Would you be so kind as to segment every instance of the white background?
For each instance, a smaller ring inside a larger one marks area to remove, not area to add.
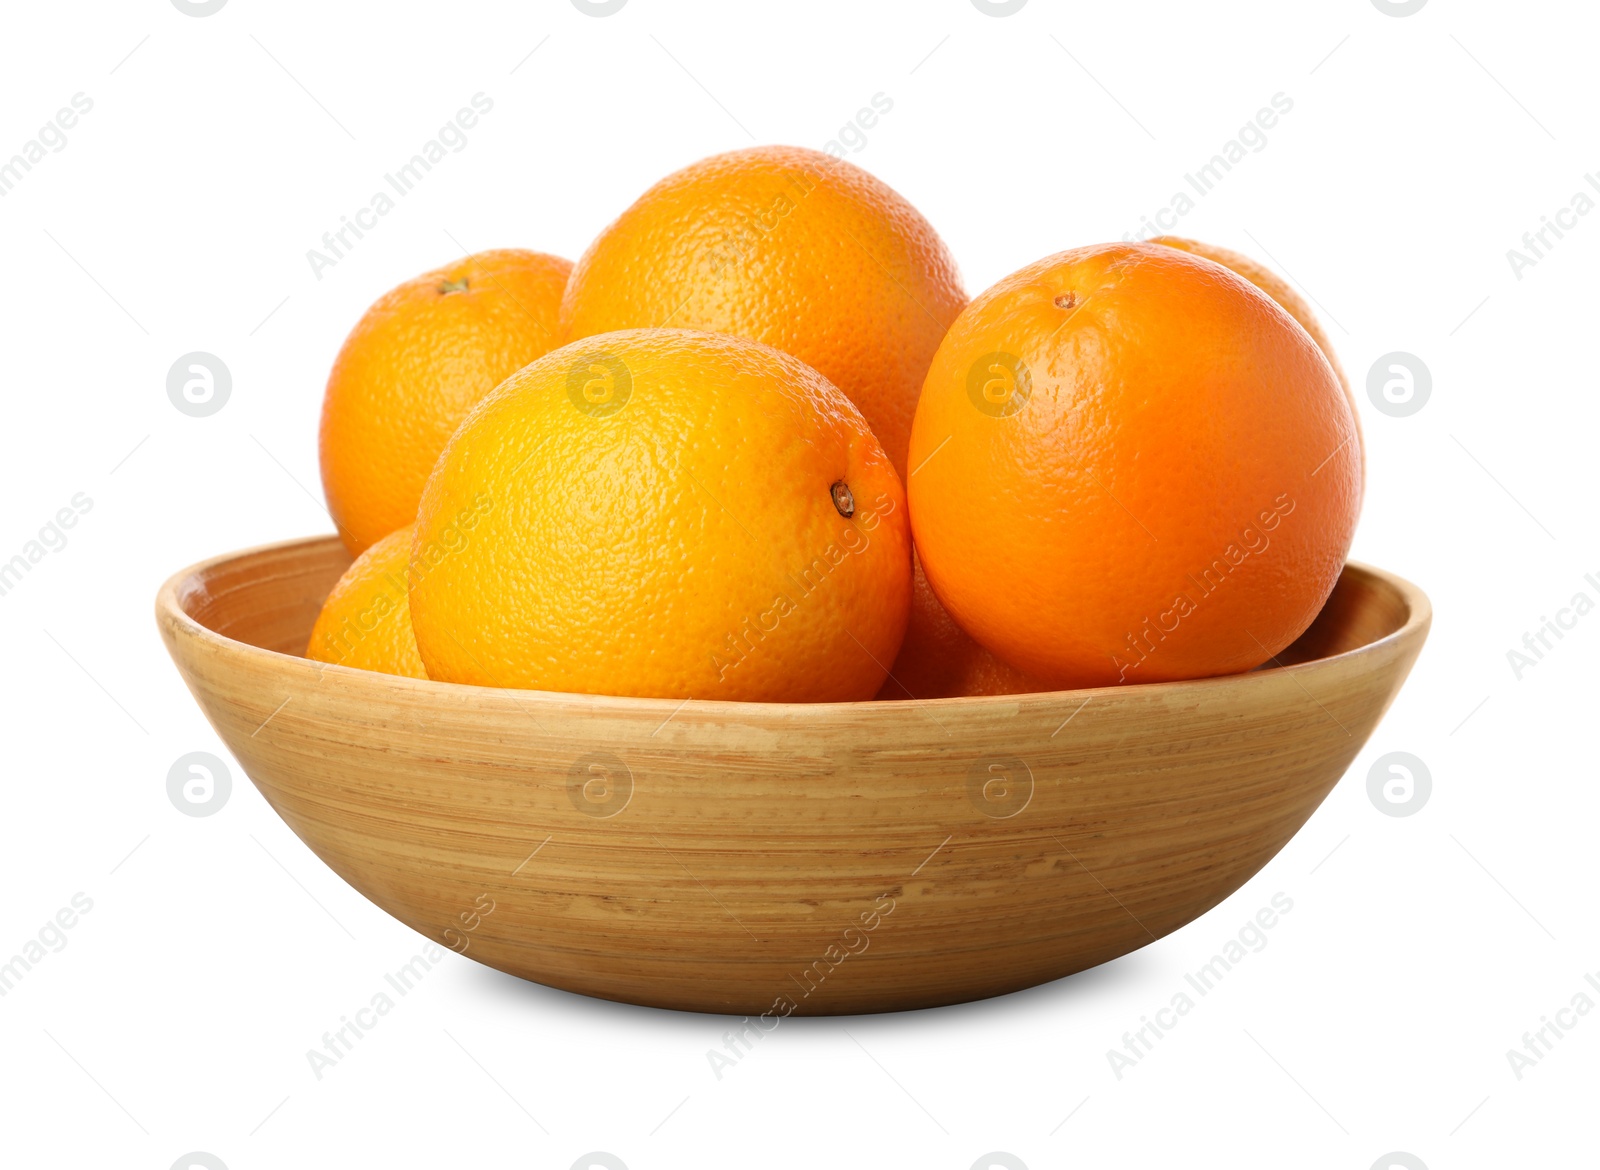
[[[1035,0],[999,19],[962,0],[767,5],[633,0],[613,17],[583,16],[569,1],[341,4],[240,0],[198,19],[161,0],[7,6],[0,90],[0,158],[9,157],[79,91],[94,107],[0,202],[5,383],[0,561],[82,492],[93,509],[0,603],[7,768],[0,832],[0,961],[21,948],[80,891],[94,906],[0,1002],[0,1164],[166,1168],[190,1150],[230,1167],[554,1166],[603,1150],[635,1170],[662,1167],[908,1166],[965,1170],[990,1150],[1027,1165],[1367,1167],[1396,1149],[1438,1168],[1593,1163],[1600,1011],[1587,1017],[1519,1080],[1505,1056],[1600,973],[1594,856],[1597,615],[1588,615],[1519,680],[1506,653],[1600,574],[1595,507],[1597,214],[1584,219],[1518,279],[1505,254],[1597,171],[1593,5],[1435,1],[1399,19],[1364,1],[1115,4]],[[1432,398],[1410,417],[1389,417],[1360,395],[1371,473],[1354,554],[1422,584],[1437,607],[1434,633],[1407,687],[1346,778],[1279,857],[1223,905],[1178,933],[1103,968],[997,1001],[891,1017],[789,1021],[718,1081],[706,1060],[728,1021],[610,1005],[522,983],[452,955],[320,1081],[305,1059],[422,941],[347,888],[292,836],[236,768],[231,801],[214,817],[181,816],[166,795],[167,768],[187,751],[225,753],[163,653],[150,612],[159,581],[193,560],[261,542],[325,531],[314,437],[325,371],[346,331],[379,292],[467,250],[516,245],[574,256],[654,179],[707,154],[764,141],[823,146],[878,92],[894,104],[852,158],[911,198],[953,247],[971,293],[1044,254],[1129,233],[1280,91],[1294,108],[1176,229],[1277,263],[1314,302],[1357,384],[1380,355],[1406,350],[1432,371]],[[1294,900],[1267,942],[1120,1080],[1105,1057],[1278,891]],[[318,280],[305,255],[480,90],[494,110],[378,227]],[[232,370],[232,398],[211,418],[185,417],[166,398],[167,369],[192,350],[213,352]],[[1411,817],[1384,816],[1367,796],[1368,767],[1390,750],[1416,754],[1434,778],[1430,801]]]

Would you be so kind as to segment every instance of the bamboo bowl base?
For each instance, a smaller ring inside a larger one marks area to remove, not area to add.
[[[352,887],[427,938],[510,974],[592,996],[668,1008],[758,1016],[879,1012],[957,1003],[1025,988],[1112,960],[1172,931],[1216,905],[1270,860],[1328,795],[1393,699],[1425,641],[1431,610],[1421,590],[1391,575],[1352,563],[1312,628],[1271,668],[1219,679],[1015,696],[811,705],[654,700],[473,688],[327,666],[300,657],[321,602],[350,559],[335,537],[273,545],[207,561],[173,576],[156,599],[160,632],[190,691],[258,789],[294,832]]]

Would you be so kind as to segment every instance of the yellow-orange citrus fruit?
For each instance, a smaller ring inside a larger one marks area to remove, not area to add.
[[[1000,661],[965,633],[946,612],[928,583],[918,558],[913,556],[913,590],[909,621],[901,651],[877,696],[880,700],[927,699],[960,696],[1036,693],[1050,688]]]
[[[329,377],[321,415],[320,456],[324,490],[331,515],[351,552],[358,553],[389,532],[413,522],[422,487],[447,439],[474,404],[517,369],[557,346],[559,302],[572,265],[564,259],[520,249],[483,251],[415,278],[387,293],[369,308],[342,346]]]
[[[413,533],[409,525],[377,541],[361,554],[340,578],[328,596],[312,630],[306,656],[316,661],[418,678],[427,678],[412,629],[408,599],[408,569]]]
[[[577,263],[560,309],[565,338],[576,339],[614,330],[666,326],[711,330],[753,339],[792,354],[821,372],[857,405],[902,475],[911,422],[924,375],[942,336],[966,301],[954,260],[936,232],[908,201],[869,173],[824,153],[793,147],[766,146],[710,157],[659,181],[601,233]]]
[[[1360,507],[1360,464],[1349,403],[1314,339],[1266,294],[1225,267],[1175,249],[1150,244],[1112,244],[1066,251],[1025,267],[978,296],[949,331],[930,370],[913,429],[909,498],[917,549],[933,590],[962,628],[1008,664],[1056,688],[1199,677],[1247,670],[1275,656],[1307,627],[1333,587],[1347,553]]]
[[[767,701],[861,700],[874,696],[901,644],[911,592],[910,539],[902,486],[883,449],[849,401],[819,374],[788,354],[744,339],[690,330],[647,328],[577,341],[526,366],[476,408],[449,442],[423,492],[410,564],[410,605],[419,648],[431,678],[463,683],[636,696]]]
[[[1359,413],[1351,386],[1328,336],[1307,301],[1275,272],[1246,255],[1233,250],[1181,237],[1163,236],[1149,242],[1186,251],[1221,264],[1243,277],[1267,294],[1291,315],[1315,341],[1333,369],[1349,401],[1355,425],[1355,441],[1361,451],[1363,470],[1365,465],[1365,451],[1360,429]]]

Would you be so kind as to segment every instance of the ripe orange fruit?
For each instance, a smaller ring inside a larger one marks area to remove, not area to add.
[[[736,337],[679,329],[616,332],[575,342],[522,368],[476,409],[448,443],[422,495],[410,567],[410,610],[421,656],[432,678],[474,684],[633,696],[772,701],[862,700],[876,693],[903,639],[910,593],[910,540],[903,491],[892,465],[855,407],[821,375],[785,353]]]
[[[428,677],[418,651],[409,615],[407,574],[413,533],[409,524],[374,543],[354,561],[331,590],[312,629],[306,656],[317,661],[418,678]]]
[[[1149,242],[1183,250],[1221,264],[1246,279],[1264,292],[1289,313],[1315,341],[1333,369],[1349,401],[1355,426],[1355,442],[1361,453],[1364,479],[1365,456],[1358,411],[1353,390],[1327,334],[1306,300],[1275,272],[1247,256],[1233,250],[1180,237],[1164,236],[1155,238]]]
[[[1267,295],[1224,267],[1170,247],[1114,243],[1048,256],[1006,278],[975,299],[948,333],[930,369],[913,429],[909,498],[916,544],[929,581],[955,621],[1006,663],[1059,688],[1207,676],[1250,669],[1277,654],[1305,629],[1332,589],[1346,556],[1359,508],[1362,473],[1350,405],[1313,338]]]
[[[1185,251],[1219,263],[1246,279],[1264,292],[1282,307],[1310,334],[1332,366],[1341,383],[1348,391],[1348,382],[1332,346],[1319,321],[1303,297],[1275,272],[1246,255],[1230,249],[1176,236],[1153,237],[1149,242]]]
[[[876,698],[882,700],[927,699],[959,696],[1034,693],[1050,688],[1001,662],[966,634],[946,612],[928,583],[919,559],[913,554],[913,588],[910,615],[902,648]]]
[[[384,295],[368,309],[344,343],[329,376],[321,415],[320,452],[322,479],[330,513],[351,552],[359,553],[384,535],[413,522],[422,487],[447,439],[476,402],[518,368],[557,346],[559,300],[572,264],[558,257],[514,249],[481,252],[408,281]]]
[[[904,198],[869,173],[825,154],[802,148],[767,146],[707,158],[658,182],[601,233],[577,263],[560,309],[565,338],[576,339],[614,330],[666,326],[711,330],[757,340],[798,357],[828,378],[860,409],[902,476],[912,417],[925,373],[943,335],[966,301],[954,260],[933,228]]]

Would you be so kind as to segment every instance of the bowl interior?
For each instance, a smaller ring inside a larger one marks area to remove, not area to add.
[[[265,650],[302,657],[314,622],[326,597],[353,559],[338,537],[289,542],[207,562],[176,583],[179,608],[201,626],[224,637]],[[1261,669],[1295,665],[1352,651],[1397,633],[1413,616],[1414,600],[1392,582],[1357,564],[1348,564],[1321,611],[1301,637]]]
[[[181,610],[200,625],[216,634],[265,650],[303,657],[311,630],[329,592],[354,559],[338,537],[276,544],[208,562],[177,582],[177,600]]]

